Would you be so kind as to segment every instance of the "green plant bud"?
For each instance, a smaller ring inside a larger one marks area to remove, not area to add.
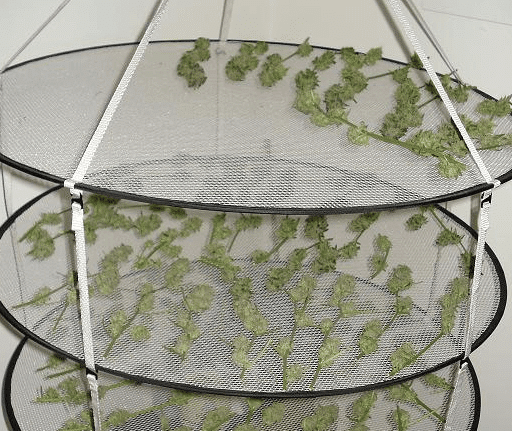
[[[244,369],[248,369],[251,368],[252,364],[249,358],[249,353],[252,347],[251,343],[249,339],[243,335],[238,335],[233,341],[233,348],[232,359],[234,363]]]
[[[300,57],[306,57],[310,55],[310,54],[313,50],[309,43],[309,39],[308,37],[305,41],[298,46],[297,53]]]
[[[294,320],[298,328],[299,327],[315,327],[316,325],[312,317],[303,310],[300,309],[295,311],[294,316]]]
[[[242,215],[236,220],[235,225],[237,231],[242,231],[256,229],[260,227],[264,219],[260,216],[250,214],[248,215]]]
[[[158,229],[161,225],[162,221],[161,217],[156,214],[145,215],[141,214],[134,222],[134,229],[139,236],[143,237]]]
[[[206,416],[202,426],[201,431],[217,431],[221,429],[222,425],[226,423],[232,419],[236,415],[227,406],[221,406],[209,412],[208,412]]]
[[[365,56],[355,52],[354,48],[350,47],[345,47],[340,50],[341,59],[343,59],[347,66],[352,68],[357,69],[361,68],[364,64],[365,60]]]
[[[308,276],[304,276],[297,284],[296,286],[288,291],[291,300],[295,303],[304,303],[308,301],[317,285],[316,279],[312,277]]]
[[[298,364],[291,364],[285,371],[286,380],[289,384],[290,383],[296,382],[302,379],[304,375],[304,368],[302,365]]]
[[[340,257],[346,259],[351,259],[357,256],[358,252],[359,252],[360,246],[358,242],[356,241],[351,241],[340,248],[339,253]]]
[[[334,326],[334,321],[333,323],[332,319],[326,318],[324,318],[320,323],[319,327],[323,335],[329,335],[331,332]]]
[[[431,373],[430,374],[424,375],[422,378],[423,382],[427,385],[435,388],[439,388],[448,391],[452,391],[455,387],[449,383],[443,378],[435,374]]]
[[[269,47],[268,46],[267,42],[261,41],[257,41],[254,47],[254,54],[259,55],[261,55],[267,52]]]
[[[375,403],[377,399],[377,394],[374,390],[366,393],[361,396],[353,403],[352,410],[352,416],[349,418],[353,421],[359,423],[365,422],[370,416],[370,412]]]
[[[347,136],[350,142],[357,145],[364,146],[369,144],[369,137],[367,128],[366,124],[362,123],[358,127],[353,126],[349,126],[347,133]]]
[[[428,222],[428,220],[424,214],[422,213],[417,213],[419,214],[415,214],[408,219],[405,224],[406,224],[406,229],[410,231],[414,231],[418,230]]]
[[[375,244],[378,249],[383,252],[389,252],[392,246],[392,244],[388,237],[384,235],[378,234],[378,235],[375,240]]]
[[[185,220],[182,224],[179,234],[180,237],[187,237],[194,233],[198,232],[200,229],[202,225],[202,220],[198,217],[192,217],[190,218]]]
[[[333,293],[330,299],[328,304],[335,307],[339,307],[341,301],[353,293],[355,289],[355,277],[351,275],[347,274],[343,274],[338,277],[333,287]]]
[[[131,338],[135,341],[141,341],[148,340],[151,336],[151,334],[149,330],[146,326],[142,325],[136,325],[131,328],[130,333]]]
[[[408,79],[409,67],[403,67],[396,69],[392,72],[392,76],[393,80],[401,84],[402,83],[406,81]]]
[[[410,296],[404,297],[397,296],[395,304],[395,311],[397,315],[409,315],[411,312],[413,306],[413,302],[411,297]]]
[[[344,68],[341,74],[345,84],[351,87],[356,94],[362,91],[366,88],[368,84],[368,80],[365,75],[358,70],[351,68]]]
[[[340,353],[341,340],[337,338],[333,337],[327,337],[324,341],[319,349],[318,356],[319,357],[318,366],[320,369],[328,367],[332,365]]]
[[[50,298],[52,291],[50,288],[45,286],[45,287],[38,289],[30,301],[30,303],[36,306],[47,304],[50,300]]]
[[[366,65],[373,65],[377,63],[382,57],[382,50],[381,46],[376,48],[372,48],[367,52],[365,56],[364,61]]]
[[[408,429],[411,425],[411,420],[410,413],[407,411],[397,406],[396,410],[394,410],[393,415],[393,419],[396,424],[397,428],[398,431],[407,431]]]
[[[261,250],[256,250],[251,253],[251,257],[252,261],[256,264],[267,262],[270,258],[271,257],[271,253]]]
[[[113,412],[109,415],[109,416],[107,420],[108,425],[114,427],[122,425],[132,418],[132,416],[129,411],[125,410],[118,410]]]
[[[180,258],[176,260],[176,261],[172,263],[169,269],[165,275],[166,286],[172,288],[176,288],[180,286],[186,273],[188,273],[190,269],[190,261],[186,258]]]
[[[477,112],[484,115],[495,116],[500,117],[504,117],[508,115],[512,112],[511,101],[511,96],[503,97],[498,100],[485,100],[479,103],[477,107]]]
[[[108,331],[111,337],[111,338],[115,338],[119,337],[122,333],[125,325],[126,325],[128,319],[126,313],[122,310],[118,310],[111,315],[110,319],[110,323],[108,327]]]
[[[276,236],[281,240],[286,240],[295,238],[298,226],[300,219],[295,219],[287,217],[283,218],[277,231],[276,232]]]
[[[252,332],[255,336],[260,336],[268,332],[268,322],[267,320],[256,306],[256,305],[249,300],[245,299],[240,299],[233,302],[233,307],[236,314],[240,319],[246,329]]]
[[[264,400],[263,399],[255,398],[246,398],[246,400],[248,407],[251,412],[253,412],[259,409],[264,402]]]
[[[199,312],[204,311],[210,308],[215,294],[214,290],[211,286],[207,285],[197,285],[192,291],[192,292],[185,296],[185,303],[191,312]]]
[[[279,81],[283,79],[286,74],[288,70],[283,64],[283,59],[279,54],[275,53],[268,56],[265,62],[259,75],[260,82],[263,86],[270,87],[274,85]]]
[[[334,51],[327,51],[325,52],[319,56],[315,57],[312,62],[315,70],[321,71],[329,69],[334,63],[335,65],[335,55]]]
[[[314,414],[303,419],[301,423],[302,429],[304,431],[326,431],[330,429],[333,424],[337,421],[339,408],[335,405],[330,405],[326,406],[321,406],[317,408]]]
[[[440,175],[446,178],[458,178],[463,172],[467,170],[467,166],[463,163],[458,161],[452,156],[446,154],[439,158],[439,162],[437,166]]]
[[[392,369],[390,373],[390,377],[396,374],[416,361],[417,357],[417,354],[413,347],[411,343],[407,342],[401,345],[396,351],[391,354],[390,358],[392,365]]]
[[[391,276],[388,281],[387,286],[390,292],[395,295],[404,290],[411,288],[413,284],[412,273],[411,269],[405,265],[399,265],[394,268]]]
[[[318,254],[313,263],[311,267],[312,271],[316,274],[321,274],[331,272],[336,270],[336,266],[337,260],[340,254],[339,250],[335,246],[331,246],[328,240],[322,239],[316,248],[317,248]]]
[[[315,71],[310,69],[306,69],[297,73],[295,77],[295,82],[297,89],[301,92],[305,92],[313,90],[318,86],[319,82],[318,75]]]
[[[297,91],[296,98],[293,107],[299,111],[305,114],[310,115],[315,113],[320,110],[319,106],[321,101],[320,96],[313,91]]]
[[[378,340],[384,331],[381,322],[378,320],[370,320],[365,326],[361,335],[359,342],[359,347],[362,355],[366,355],[370,354],[374,352],[378,349]]]
[[[417,394],[411,387],[411,383],[402,383],[395,385],[391,386],[388,390],[389,397],[393,400],[397,401],[416,402],[417,398]]]
[[[279,356],[284,359],[285,358],[289,357],[293,349],[293,344],[294,346],[293,340],[289,337],[284,337],[280,339],[278,343],[275,347],[275,349]]]
[[[462,235],[458,235],[456,231],[454,230],[447,229],[443,229],[436,239],[436,243],[437,245],[442,247],[450,245],[456,245],[460,243],[463,237]]]
[[[276,423],[281,422],[284,416],[285,411],[286,407],[284,403],[280,402],[275,402],[271,405],[262,410],[262,420],[263,424],[269,426]]]
[[[173,219],[177,219],[178,220],[183,219],[187,217],[187,213],[186,212],[183,208],[177,207],[169,207],[168,210],[169,213]]]

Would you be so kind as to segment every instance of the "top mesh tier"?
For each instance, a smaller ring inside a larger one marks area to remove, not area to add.
[[[194,49],[194,42],[151,42],[131,81],[86,172],[81,188],[153,202],[162,201],[188,206],[276,212],[349,212],[369,208],[385,208],[444,200],[474,193],[487,187],[447,113],[424,71],[381,58],[378,48],[359,55],[348,49],[304,49],[304,45],[224,43],[210,42],[209,46]],[[31,61],[12,68],[2,74],[0,152],[4,161],[59,182],[72,177],[136,45],[124,45],[82,50]],[[512,122],[509,101],[493,102],[487,96],[444,77],[443,82],[492,176],[504,181],[510,178]],[[281,70],[286,75],[274,83]]]

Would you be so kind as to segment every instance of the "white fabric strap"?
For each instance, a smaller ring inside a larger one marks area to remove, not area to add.
[[[477,302],[482,272],[484,252],[485,248],[487,233],[489,226],[489,214],[491,206],[492,194],[492,189],[482,193],[481,198],[478,233],[478,238],[475,256],[475,264],[469,299],[469,313],[467,317],[464,352],[464,360],[468,357],[472,350],[473,337],[475,322],[475,315],[478,307]]]
[[[157,27],[167,7],[168,0],[160,0],[158,7],[146,28],[142,38],[139,43],[136,50],[108,104],[84,153],[73,175],[72,180],[76,183],[81,182],[85,176],[97,150],[114,115],[135,72],[139,64],[150,41],[151,36]]]
[[[451,395],[447,411],[446,423],[443,429],[445,431],[454,431],[460,429],[460,417],[457,416],[456,411],[457,406],[459,401],[464,394],[462,392],[464,386],[460,383],[460,379],[462,375],[467,373],[466,368],[467,370],[468,365],[467,361],[463,361],[460,366],[453,385],[454,389]]]
[[[386,0],[402,27],[404,31],[422,62],[437,91],[456,126],[460,132],[467,147],[486,182],[494,185],[494,182],[485,165],[475,147],[469,135],[439,79],[435,71],[403,12],[397,0]]]
[[[101,426],[98,387],[96,379],[96,367],[95,362],[89,298],[89,292],[87,274],[87,269],[84,224],[83,216],[82,193],[75,189],[70,189],[72,200],[72,222],[71,227],[75,236],[75,243],[76,265],[78,282],[80,314],[85,364],[91,397],[93,414],[96,431],[101,431]]]
[[[9,66],[26,48],[47,26],[60,12],[71,0],[64,0],[57,8],[36,30],[24,43],[8,60],[0,70],[0,74],[4,72]]]
[[[455,68],[451,63],[448,57],[430,28],[427,23],[423,18],[421,14],[416,6],[412,0],[402,0],[418,24],[438,53],[441,58],[449,69],[451,74],[460,82],[462,81]]]
[[[220,42],[225,42],[228,36],[232,13],[233,8],[234,0],[225,0],[224,3],[223,13],[220,32],[220,37],[219,35]]]

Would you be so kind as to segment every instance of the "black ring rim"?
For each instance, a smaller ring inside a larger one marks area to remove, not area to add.
[[[437,370],[461,360],[465,357],[463,353],[425,370],[402,377],[353,388],[315,391],[260,392],[210,388],[180,383],[165,381],[139,376],[97,365],[97,370],[124,378],[158,386],[178,389],[187,391],[232,396],[239,396],[269,398],[317,397],[361,392],[384,387],[413,379]],[[491,248],[486,244],[485,249],[494,266],[500,285],[500,298],[494,315],[487,327],[472,345],[472,351],[479,347],[495,330],[502,318],[506,307],[507,293],[506,280],[502,266]],[[24,326],[11,314],[0,300],[0,314],[19,332],[44,347],[55,352],[61,356],[84,365],[85,361],[57,347],[40,337]],[[56,186],[35,197],[17,210],[0,227],[0,239],[19,216],[46,196],[62,188],[61,186]],[[476,240],[478,236],[476,232],[462,220],[442,207],[436,208],[465,228]]]
[[[311,214],[336,214],[388,210],[398,208],[405,208],[428,204],[437,204],[473,195],[491,189],[495,185],[484,182],[461,190],[433,197],[396,203],[364,206],[358,206],[330,208],[264,207],[236,205],[228,205],[186,201],[163,198],[158,198],[127,192],[109,189],[77,182],[76,187],[82,190],[118,198],[128,199],[136,201],[174,206],[180,206],[184,208],[247,213],[306,215]],[[33,176],[63,185],[66,178],[39,170],[4,155],[0,152],[0,162]],[[50,58],[94,50],[126,46],[137,46],[137,42],[122,43],[88,47],[51,54],[24,61],[9,67],[3,73],[7,72],[31,63]],[[512,168],[495,178],[502,184],[512,179]],[[151,41],[152,44],[167,43],[182,43],[193,42],[193,39],[185,39],[181,40],[159,40]],[[471,89],[476,93],[490,100],[497,100],[479,89]],[[381,60],[401,65],[408,64],[397,60],[382,57]],[[268,44],[287,46],[297,46],[297,44],[272,41]],[[335,48],[314,45],[314,48],[329,50],[338,50]],[[257,42],[252,40],[231,40],[227,42]],[[210,39],[211,42],[218,42],[218,39]],[[453,78],[452,82],[459,82]]]

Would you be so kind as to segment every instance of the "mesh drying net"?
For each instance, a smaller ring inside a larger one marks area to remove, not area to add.
[[[153,382],[218,391],[260,393],[334,391],[343,392],[420,374],[461,357],[463,350],[476,234],[444,209],[434,206],[361,214],[298,216],[244,214],[165,207],[87,194],[84,198],[88,277],[96,363],[102,368]],[[70,230],[71,216],[68,192],[61,190],[42,195],[11,218],[4,226],[0,246],[4,282],[1,297],[5,313],[27,332],[74,357],[83,357],[74,262],[74,236]],[[505,285],[502,269],[490,249],[485,249],[482,284],[472,300],[477,307],[472,341],[475,348],[492,332],[502,314],[505,300]]]
[[[312,48],[274,43],[263,46],[237,42],[212,42],[198,50],[198,42],[150,42],[99,145],[82,175],[80,187],[93,191],[102,189],[152,202],[156,199],[205,207],[233,206],[249,210],[346,212],[369,207],[393,207],[459,197],[487,187],[428,77],[415,63],[403,64],[381,58],[378,48],[360,56],[350,49]],[[35,60],[7,70],[2,74],[0,152],[5,162],[60,182],[73,176],[135,45],[123,45],[84,50]],[[495,103],[485,95],[446,76],[442,80],[492,177],[508,181],[512,155],[512,119],[507,98]],[[200,85],[188,75],[195,66],[204,70],[205,82]],[[287,74],[280,80],[272,81],[274,68]],[[195,56],[210,59],[189,64]],[[248,61],[258,70],[242,69]]]
[[[224,430],[250,431],[259,430],[325,430],[358,429],[372,431],[401,430],[414,431],[436,431],[444,429],[448,407],[454,389],[463,392],[456,409],[451,409],[448,418],[452,431],[476,431],[480,405],[477,379],[470,364],[465,366],[460,377],[455,379],[460,365],[453,364],[428,375],[381,389],[352,394],[303,398],[253,398],[205,394],[140,384],[103,373],[99,373],[102,421],[104,430]],[[91,430],[91,419],[83,373],[74,362],[63,360],[29,341],[21,344],[11,361],[4,391],[7,395],[8,418],[15,431],[28,429],[32,431],[65,430]]]

